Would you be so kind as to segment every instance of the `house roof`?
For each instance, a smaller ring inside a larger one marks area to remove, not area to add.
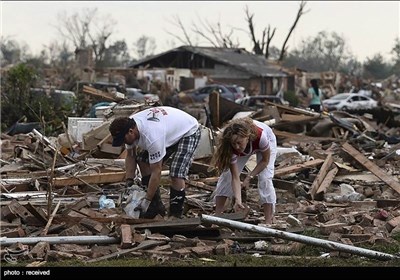
[[[222,64],[228,65],[234,68],[250,73],[251,75],[265,77],[286,77],[287,73],[282,68],[279,64],[268,60],[261,55],[256,55],[248,52],[244,49],[240,48],[226,48],[181,46],[176,48],[154,56],[143,59],[128,66],[133,68],[145,65],[152,61],[171,53],[189,52],[206,57]]]

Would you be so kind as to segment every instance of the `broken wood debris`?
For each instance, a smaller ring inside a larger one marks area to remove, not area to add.
[[[278,237],[282,245],[274,244],[261,253],[295,254],[303,241],[281,238],[287,234],[301,233],[306,229],[315,228],[324,239],[312,240],[342,254],[355,254],[380,259],[392,259],[391,255],[359,250],[352,245],[396,242],[392,237],[400,231],[399,188],[398,181],[399,175],[396,150],[399,145],[384,147],[366,131],[346,126],[339,122],[334,123],[329,116],[269,103],[267,109],[257,112],[250,112],[250,117],[270,123],[277,137],[279,146],[290,148],[296,152],[277,158],[274,182],[277,193],[275,222],[270,229],[280,232],[277,237],[243,229],[239,230],[202,221],[203,216],[214,213],[213,194],[218,178],[210,163],[210,157],[196,158],[192,165],[187,183],[184,219],[174,220],[159,216],[154,219],[136,219],[127,215],[123,211],[126,195],[124,161],[124,150],[111,148],[108,126],[111,120],[104,120],[103,124],[81,135],[83,143],[71,143],[73,137],[60,148],[52,139],[34,134],[27,135],[23,146],[17,140],[16,155],[1,160],[1,245],[6,247],[19,242],[28,246],[32,258],[55,260],[75,257],[87,262],[92,262],[120,257],[151,255],[160,258],[185,257],[209,258],[213,255],[226,255],[235,252],[234,242],[245,244],[259,240],[269,242]],[[240,222],[254,228],[264,223],[261,209],[258,203],[257,179],[253,179],[247,192],[245,202],[249,207],[247,212],[225,213],[219,218]],[[241,112],[241,107],[219,99],[212,104],[213,125],[219,128],[226,120],[226,114],[232,117]],[[168,206],[170,181],[166,164],[160,186],[162,201]],[[115,208],[99,209],[99,195],[104,195],[115,202]],[[364,195],[360,201],[349,199],[346,184],[357,194]],[[12,151],[13,138],[8,136],[4,151]],[[320,123],[313,127],[314,132],[304,133],[310,123]],[[46,209],[48,193],[52,195],[50,209]],[[133,112],[121,109],[110,116]],[[242,175],[253,167],[249,161]],[[228,200],[228,211],[233,211],[232,202]],[[61,246],[78,246],[73,249]],[[336,120],[342,115],[335,114]],[[253,243],[249,251],[254,250]]]

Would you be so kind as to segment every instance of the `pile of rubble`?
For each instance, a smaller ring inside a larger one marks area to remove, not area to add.
[[[159,216],[153,219],[141,219],[127,215],[124,210],[130,190],[125,187],[124,150],[112,147],[108,127],[112,117],[144,108],[138,105],[114,107],[114,112],[108,118],[91,120],[98,123],[91,128],[83,118],[82,125],[90,128],[77,133],[79,120],[71,118],[67,132],[57,138],[43,136],[36,128],[28,134],[2,135],[1,184],[1,261],[14,262],[24,261],[40,263],[69,259],[78,259],[89,263],[124,256],[128,257],[149,256],[156,259],[196,257],[208,257],[238,253],[293,255],[301,247],[307,244],[326,248],[334,255],[356,254],[378,259],[398,258],[393,255],[361,249],[359,245],[398,244],[400,233],[400,152],[399,127],[389,127],[367,114],[360,117],[342,112],[319,114],[297,108],[267,103],[263,110],[249,111],[237,104],[222,104],[218,107],[210,107],[214,127],[230,118],[246,115],[269,123],[277,136],[279,146],[274,180],[277,196],[275,222],[270,228],[265,227],[262,212],[258,203],[257,179],[252,179],[251,188],[243,191],[243,197],[248,209],[235,213],[230,205],[225,214],[215,218],[213,196],[218,178],[209,164],[216,130],[203,127],[201,143],[190,171],[185,204],[185,218],[176,220]],[[166,165],[160,186],[162,200],[167,207],[170,181]],[[318,232],[320,239],[308,237],[302,234],[310,230]],[[256,165],[255,158],[247,164],[242,176]],[[140,173],[136,184],[140,189]],[[111,203],[104,204],[104,199]]]

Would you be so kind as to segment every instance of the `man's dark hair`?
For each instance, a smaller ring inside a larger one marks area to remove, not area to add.
[[[130,128],[133,128],[136,124],[134,120],[127,117],[119,117],[114,120],[111,124],[109,128],[109,130],[113,138],[112,146],[117,147],[121,146],[124,142],[125,140],[125,136],[128,132]]]
[[[128,131],[129,129],[130,128],[136,125],[135,121],[134,120],[127,117],[119,117],[115,119],[114,119],[110,125],[109,130],[111,134],[113,137],[118,135],[119,134],[123,131]]]

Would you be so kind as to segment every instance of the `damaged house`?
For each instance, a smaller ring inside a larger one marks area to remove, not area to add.
[[[265,95],[276,94],[283,86],[283,90],[287,90],[288,82],[288,75],[279,64],[266,59],[263,56],[252,54],[241,48],[225,48],[203,47],[182,46],[163,53],[143,59],[130,65],[131,68],[137,68],[139,72],[141,68],[152,69],[168,69],[165,80],[173,87],[180,91],[205,85],[207,83],[215,83],[236,84],[244,87],[249,91],[250,95]],[[190,74],[186,71],[184,76],[170,75],[171,68],[184,70],[189,68]]]

